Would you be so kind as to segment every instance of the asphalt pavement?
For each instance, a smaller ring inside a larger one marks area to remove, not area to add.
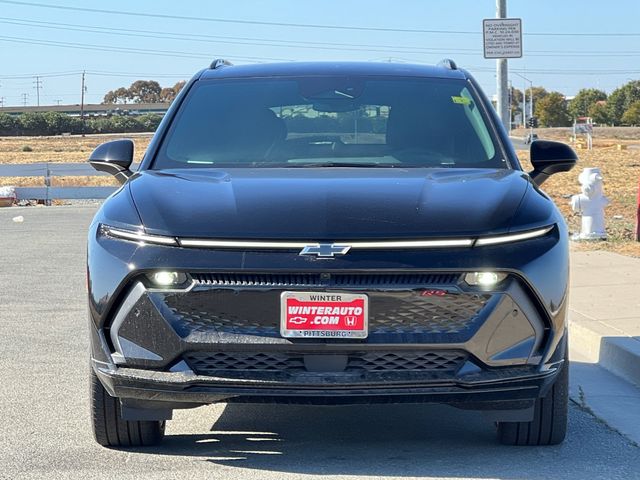
[[[88,411],[88,351],[84,272],[86,230],[96,207],[0,208],[0,431],[0,478],[109,479],[157,478],[208,479],[366,478],[375,477],[393,478],[512,479],[640,479],[640,448],[577,405],[571,404],[568,440],[557,447],[505,447],[496,443],[493,425],[476,414],[446,407],[412,405],[340,407],[216,405],[178,412],[168,424],[166,442],[160,447],[127,451],[109,450],[96,445],[91,436]],[[25,217],[21,224],[11,220],[18,215]]]

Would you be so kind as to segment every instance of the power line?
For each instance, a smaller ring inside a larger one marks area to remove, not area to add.
[[[419,33],[476,35],[481,32],[469,31],[441,30],[409,29],[405,29],[381,27],[346,26],[277,22],[257,21],[249,20],[229,19],[205,17],[199,17],[138,12],[88,8],[84,7],[75,7],[59,5],[50,5],[38,3],[7,0],[0,0],[0,3],[4,3],[24,6],[55,9],[71,11],[140,17],[207,22],[236,24],[255,25],[285,27],[330,29],[337,30],[349,30],[397,32],[402,33]]]
[[[152,78],[181,78],[193,76],[193,72],[187,73],[156,73],[124,72],[108,72],[96,70],[88,71],[86,72],[100,76],[110,76],[114,77],[123,76],[146,76]],[[77,70],[62,73],[58,72],[41,73],[37,74],[40,78],[51,78],[58,77],[77,76],[81,74],[83,70]],[[30,79],[34,77],[35,73],[20,73],[22,74],[0,75],[0,78],[4,80],[9,80]],[[16,85],[26,85],[30,83],[26,82],[24,83],[19,83]]]
[[[408,33],[479,35],[483,32],[477,31],[451,30],[439,30],[381,27],[370,27],[351,25],[335,25],[261,21],[205,17],[200,17],[143,12],[123,11],[61,5],[51,5],[39,3],[10,0],[0,0],[1,3],[32,7],[115,15],[190,21],[253,25],[302,28],[341,30]],[[536,36],[546,36],[617,37],[640,36],[640,32],[617,32],[613,33],[601,32],[528,32],[523,35]]]
[[[89,25],[68,24],[55,22],[46,22],[17,19],[8,19],[4,18],[0,23],[23,26],[60,30],[75,31],[131,37],[153,38],[167,40],[193,41],[200,42],[249,46],[269,46],[283,48],[294,48],[324,50],[381,52],[385,53],[395,53],[399,51],[403,53],[455,53],[459,55],[477,55],[480,49],[449,49],[392,45],[351,44],[328,42],[291,41],[266,38],[236,37],[179,33],[104,27]]]
[[[65,72],[54,72],[39,74],[40,78],[51,77],[56,77],[71,76],[76,75],[80,72],[76,71],[69,71]],[[32,73],[28,74],[19,74],[1,75],[0,78],[7,79],[20,79],[31,78],[35,75]]]
[[[122,47],[97,45],[93,44],[64,42],[48,40],[44,40],[22,37],[14,37],[0,36],[0,41],[23,44],[28,44],[80,49],[83,50],[106,51],[121,53],[141,54],[159,56],[170,56],[184,58],[205,59],[211,59],[217,57],[224,57],[241,61],[259,62],[266,61],[292,61],[292,59],[265,57],[222,55],[176,51]]]
[[[404,54],[411,53],[419,54],[427,53],[455,54],[461,56],[478,56],[480,48],[457,48],[453,49],[421,47],[404,45],[394,45],[350,44],[330,42],[289,41],[269,38],[238,37],[145,30],[138,30],[110,27],[29,20],[4,17],[0,17],[0,22],[5,24],[59,30],[83,32],[130,37],[152,38],[157,39],[201,42],[250,46],[269,46],[281,48],[289,48],[348,51],[361,51]],[[636,57],[640,56],[640,51],[597,51],[575,50],[570,51],[554,50],[528,50],[527,56],[562,57]]]

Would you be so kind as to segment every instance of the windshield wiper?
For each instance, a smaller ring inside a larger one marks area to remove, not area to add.
[[[371,162],[336,162],[333,161],[329,162],[301,163],[289,164],[288,167],[313,168],[338,167],[347,167],[370,168],[393,168],[397,166],[393,164],[387,164]]]

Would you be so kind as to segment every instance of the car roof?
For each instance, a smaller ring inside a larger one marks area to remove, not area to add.
[[[349,75],[382,76],[401,76],[439,78],[466,79],[467,75],[463,70],[451,69],[444,66],[440,66],[379,62],[287,62],[283,63],[249,64],[245,65],[225,65],[214,69],[210,68],[202,71],[200,79],[240,78],[286,76]]]

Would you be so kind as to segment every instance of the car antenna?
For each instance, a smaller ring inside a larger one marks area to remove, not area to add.
[[[229,66],[233,66],[233,64],[229,61],[225,59],[216,59],[211,62],[209,69],[217,69]]]
[[[447,58],[445,58],[438,62],[437,66],[446,68],[450,70],[458,70],[457,65],[454,60]]]

